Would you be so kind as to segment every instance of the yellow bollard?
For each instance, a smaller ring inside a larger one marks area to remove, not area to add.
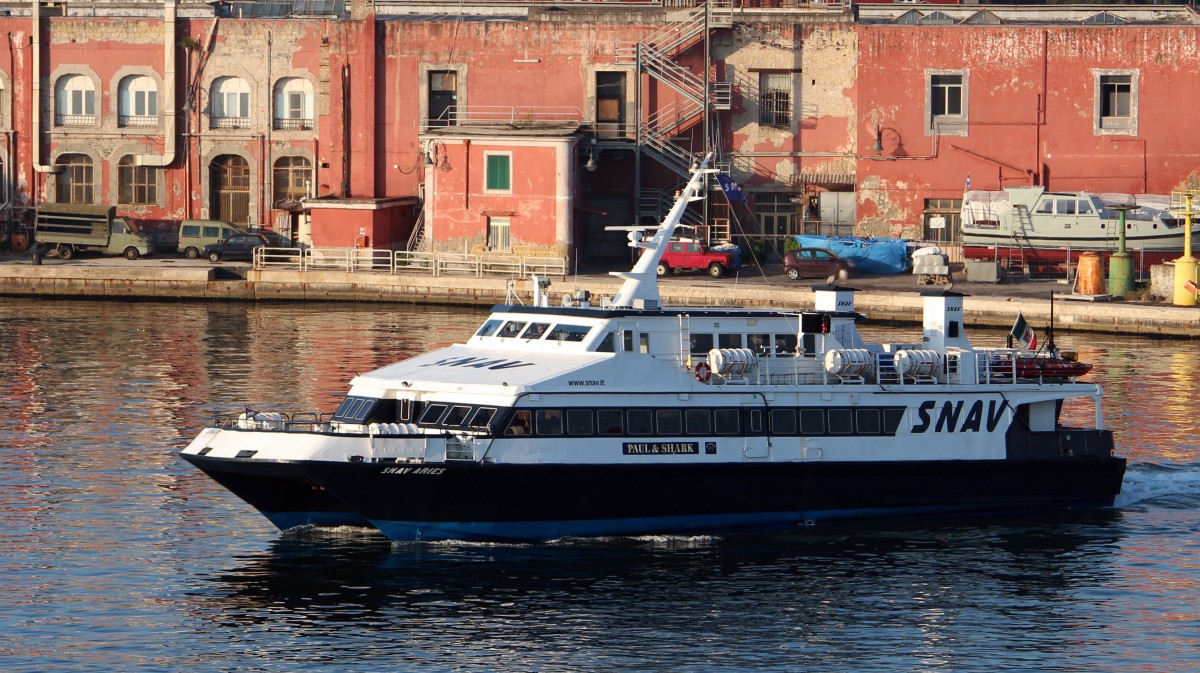
[[[1183,256],[1175,260],[1173,304],[1179,306],[1197,306],[1197,294],[1186,286],[1190,280],[1193,284],[1198,282],[1197,273],[1197,260],[1192,256],[1191,237],[1193,222],[1192,211],[1193,193],[1183,194],[1185,201],[1185,224]]]

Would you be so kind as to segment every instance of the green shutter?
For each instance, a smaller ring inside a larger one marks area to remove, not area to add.
[[[501,190],[506,191],[511,190],[511,167],[510,163],[511,157],[507,155],[487,155],[486,168],[486,190]]]

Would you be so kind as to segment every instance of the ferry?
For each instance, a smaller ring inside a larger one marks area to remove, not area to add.
[[[961,227],[964,257],[975,259],[996,259],[1008,257],[1007,249],[1019,250],[1024,262],[1033,264],[1062,262],[1082,252],[1112,253],[1118,248],[1120,216],[1115,207],[1126,208],[1126,246],[1141,267],[1180,257],[1184,245],[1185,217],[1172,208],[1170,197],[1163,195],[1123,195],[1082,192],[1051,192],[1040,186],[1006,188],[1002,191],[969,191],[965,193],[961,213]],[[1193,227],[1193,232],[1200,235],[1200,220]]]
[[[531,542],[573,537],[719,533],[738,530],[841,525],[860,521],[964,515],[996,515],[1111,506],[1120,490],[1126,459],[1115,455],[1112,433],[1102,427],[1101,386],[1077,380],[1086,367],[1061,367],[1062,359],[1011,348],[973,348],[963,326],[963,294],[943,290],[924,293],[922,332],[910,343],[866,343],[857,330],[853,288],[815,287],[814,307],[789,310],[664,306],[657,286],[656,265],[689,202],[700,198],[711,172],[704,160],[652,237],[630,230],[630,245],[644,250],[614,297],[598,298],[582,290],[552,301],[543,283],[535,283],[533,304],[498,305],[469,340],[354,377],[344,401],[330,418],[251,412],[202,431],[181,455],[255,507],[278,526],[368,524],[395,541],[452,540]],[[1064,404],[1079,405],[1080,428],[1064,424]]]

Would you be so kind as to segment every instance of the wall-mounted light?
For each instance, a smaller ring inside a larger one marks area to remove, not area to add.
[[[877,126],[875,130],[875,141],[873,149],[876,152],[883,152],[882,139],[882,127]]]
[[[585,170],[589,172],[593,172],[597,170],[598,166],[595,155],[595,151],[589,151],[588,158],[584,166]]]

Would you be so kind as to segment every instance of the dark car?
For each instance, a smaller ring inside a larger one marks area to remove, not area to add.
[[[794,280],[806,277],[819,277],[834,280],[843,280],[849,277],[853,264],[847,260],[842,259],[828,250],[812,248],[801,248],[788,251],[785,255],[785,273],[788,278]]]
[[[249,233],[260,235],[266,238],[267,242],[267,247],[272,248],[294,248],[295,244],[291,239],[273,230],[267,229],[256,229],[252,228]]]
[[[211,262],[226,260],[232,261],[236,260],[251,261],[254,254],[254,250],[260,247],[269,247],[270,243],[268,239],[261,234],[254,234],[246,233],[231,235],[220,243],[206,246],[205,253]]]

